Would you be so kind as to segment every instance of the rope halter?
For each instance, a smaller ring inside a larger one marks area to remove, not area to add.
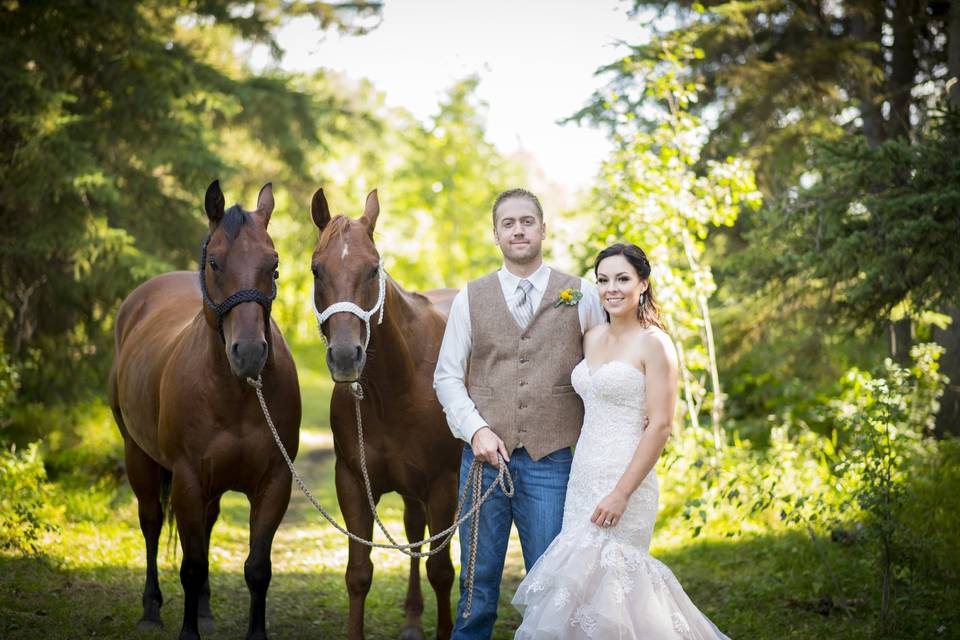
[[[215,314],[217,318],[218,329],[221,340],[225,343],[225,338],[223,328],[223,322],[226,315],[233,307],[246,302],[255,302],[261,305],[264,311],[265,329],[265,336],[269,341],[270,331],[270,315],[272,304],[277,294],[277,287],[276,280],[272,280],[272,294],[268,297],[257,289],[244,289],[234,293],[218,304],[211,299],[206,286],[204,275],[207,250],[211,238],[209,234],[202,243],[198,273],[200,286],[203,299]]]
[[[365,338],[363,348],[365,354],[369,342],[371,333],[370,324],[370,319],[379,312],[378,325],[383,321],[386,284],[386,275],[383,263],[383,258],[381,257],[378,264],[378,294],[377,301],[371,309],[365,310],[352,302],[346,301],[336,302],[325,308],[321,313],[316,306],[316,284],[315,282],[312,302],[313,310],[317,320],[318,330],[325,348],[329,348],[328,340],[323,331],[322,324],[328,320],[333,314],[344,312],[350,313],[358,317],[365,325]]]

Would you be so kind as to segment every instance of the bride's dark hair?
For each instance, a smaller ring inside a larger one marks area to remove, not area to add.
[[[645,327],[656,326],[662,330],[666,330],[660,318],[660,308],[656,301],[652,282],[650,281],[651,265],[644,251],[636,245],[629,243],[617,243],[602,250],[595,260],[593,269],[596,278],[599,265],[604,259],[621,254],[633,267],[641,281],[646,281],[648,285],[647,289],[642,295],[640,304],[637,311],[638,318]],[[605,312],[608,322],[610,316]]]

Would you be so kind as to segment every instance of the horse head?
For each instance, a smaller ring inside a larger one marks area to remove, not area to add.
[[[327,365],[335,382],[354,382],[358,379],[366,361],[366,349],[372,325],[381,319],[386,285],[382,262],[373,240],[373,234],[379,212],[379,204],[376,190],[370,192],[367,198],[363,215],[356,220],[340,215],[332,218],[322,188],[313,195],[311,210],[313,220],[320,232],[311,263],[314,280],[314,302],[317,312],[319,328],[327,346]]]
[[[260,191],[255,211],[248,212],[237,204],[224,211],[224,196],[217,180],[208,187],[205,198],[205,210],[209,220],[209,235],[204,243],[200,267],[200,283],[205,302],[204,313],[207,323],[220,334],[232,372],[240,378],[257,378],[267,360],[270,338],[270,306],[276,295],[278,255],[266,228],[275,204],[271,184],[267,183]]]

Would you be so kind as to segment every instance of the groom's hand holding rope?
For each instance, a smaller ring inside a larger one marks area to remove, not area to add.
[[[505,462],[509,463],[509,456],[504,443],[487,425],[477,430],[472,437],[471,444],[472,450],[475,457],[483,460],[494,467],[499,467],[499,462],[497,456],[498,453],[502,456]]]

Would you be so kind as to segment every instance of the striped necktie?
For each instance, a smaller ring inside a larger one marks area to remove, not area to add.
[[[517,288],[517,294],[515,298],[515,306],[513,310],[514,317],[521,329],[526,329],[532,318],[533,314],[533,307],[530,295],[533,285],[528,279],[521,279]]]

